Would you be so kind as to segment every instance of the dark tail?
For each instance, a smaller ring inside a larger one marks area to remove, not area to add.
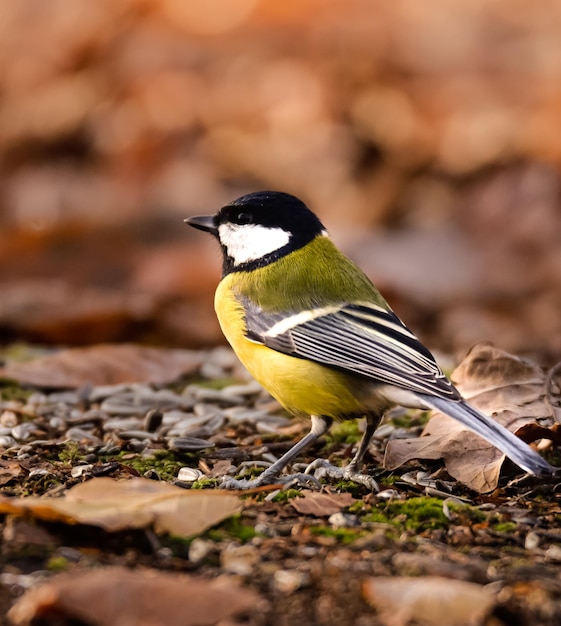
[[[431,407],[455,419],[494,445],[515,463],[523,469],[536,475],[554,474],[557,470],[524,442],[500,424],[479,411],[464,401],[456,401],[425,394],[417,394]]]

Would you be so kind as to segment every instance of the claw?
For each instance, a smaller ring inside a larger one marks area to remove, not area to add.
[[[266,485],[277,484],[283,485],[285,489],[295,486],[321,488],[319,480],[314,476],[304,473],[292,474],[280,477],[269,474],[269,476],[266,471],[256,478],[251,480],[243,479],[239,480],[229,477],[224,477],[222,482],[219,488],[233,490],[248,490]]]
[[[355,468],[352,463],[343,467],[338,467],[331,464],[326,459],[316,459],[305,469],[305,474],[312,474],[318,480],[324,479],[335,480],[349,480],[361,485],[372,491],[379,492],[379,487],[376,481],[369,475],[358,472]]]

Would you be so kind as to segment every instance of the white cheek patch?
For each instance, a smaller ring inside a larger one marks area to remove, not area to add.
[[[290,240],[290,233],[280,228],[269,228],[264,226],[252,224],[242,225],[228,223],[219,225],[218,230],[220,242],[225,246],[228,256],[233,259],[235,265],[239,265],[259,259],[287,245]]]

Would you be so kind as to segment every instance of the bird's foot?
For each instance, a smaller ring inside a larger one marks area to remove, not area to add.
[[[231,477],[225,476],[222,481],[219,488],[233,490],[246,490],[269,485],[277,484],[282,485],[284,489],[295,486],[320,488],[321,486],[318,479],[314,476],[306,473],[299,473],[282,476],[276,474],[268,473],[266,469],[261,475],[253,479],[235,479]]]
[[[345,480],[352,481],[363,486],[372,491],[379,492],[379,486],[371,475],[361,473],[357,470],[355,465],[351,463],[343,467],[338,467],[333,465],[324,459],[317,459],[306,467],[305,474],[313,475],[318,480],[324,479],[337,480]]]

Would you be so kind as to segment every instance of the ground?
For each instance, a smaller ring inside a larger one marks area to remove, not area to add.
[[[556,481],[521,476],[513,466],[505,466],[499,487],[490,493],[478,494],[450,478],[439,461],[424,463],[415,460],[393,472],[380,469],[388,436],[417,436],[427,415],[401,412],[391,415],[368,452],[368,467],[380,484],[379,494],[348,482],[323,486],[321,492],[310,488],[268,489],[243,496],[241,511],[195,537],[176,537],[147,528],[110,533],[88,524],[69,525],[28,517],[4,516],[2,520],[0,612],[2,616],[27,588],[33,587],[59,572],[77,573],[109,565],[191,574],[206,581],[224,575],[257,592],[261,600],[240,617],[242,623],[256,626],[301,624],[338,626],[417,623],[397,616],[394,621],[371,606],[364,588],[373,577],[390,576],[395,580],[437,576],[485,585],[493,594],[493,608],[482,623],[495,626],[555,625],[561,621],[561,512]],[[104,476],[125,481],[138,476],[173,483],[185,489],[216,489],[221,471],[261,471],[252,464],[283,453],[308,430],[307,420],[292,420],[253,383],[233,381],[216,368],[217,354],[202,365],[198,373],[171,385],[120,385],[91,387],[75,391],[35,390],[4,382],[0,418],[4,446],[0,456],[0,477],[3,495],[11,497],[42,495],[61,497],[72,487]],[[359,422],[339,423],[301,460],[306,463],[322,455],[339,464],[349,459],[360,436]],[[201,470],[200,479],[177,480],[182,466]],[[161,411],[154,412],[155,398],[166,399]],[[57,624],[95,623],[60,618]],[[200,371],[216,375],[202,381]],[[450,626],[444,614],[437,623]]]

